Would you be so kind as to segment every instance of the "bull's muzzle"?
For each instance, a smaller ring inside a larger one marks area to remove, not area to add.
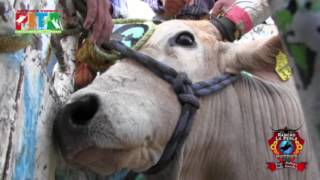
[[[97,112],[99,108],[99,100],[97,96],[93,95],[85,95],[75,99],[72,103],[68,104],[60,110],[55,120],[53,130],[54,138],[61,151],[62,155],[64,155],[67,160],[71,160],[76,153],[85,148],[90,146],[88,132],[88,125],[93,118]]]

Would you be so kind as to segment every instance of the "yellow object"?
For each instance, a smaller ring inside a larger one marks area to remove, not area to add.
[[[277,147],[278,141],[274,141],[273,144],[270,145],[271,149],[272,150],[274,154],[278,155],[281,153],[278,152]]]
[[[104,70],[111,65],[115,63],[116,59],[117,52],[112,51],[112,53],[107,53],[95,47],[97,47],[96,45],[91,43],[87,40],[84,40],[84,41],[81,46],[76,53],[76,59],[80,61],[80,62],[84,62],[90,64],[92,68],[93,68],[98,71],[102,71]],[[99,51],[96,50],[98,49]]]
[[[296,149],[293,154],[294,155],[298,155],[300,152],[301,150],[302,152],[303,146],[298,140],[295,140],[296,148]]]
[[[95,44],[90,43],[86,38],[82,43],[80,48],[77,50],[76,55],[76,59],[82,62],[84,62],[90,64],[93,69],[98,71],[102,71],[106,70],[109,66],[113,64],[122,57],[117,51],[113,50],[106,51],[106,50],[102,48]],[[152,21],[148,21],[141,19],[114,19],[113,22],[115,26],[117,26],[122,27],[126,25],[138,24],[136,25],[142,24],[147,26],[148,28],[146,32],[144,32],[143,36],[131,47],[133,50],[137,50],[141,48],[147,41],[150,38],[154,31],[156,26]],[[114,35],[110,38],[113,40],[116,35],[112,34]],[[123,25],[123,26],[119,26],[119,25]],[[115,40],[117,40],[116,37]]]
[[[8,34],[6,35],[0,35],[0,53],[5,53],[17,51],[17,50],[25,48],[32,43],[33,39],[31,35],[22,35]]]
[[[276,61],[275,70],[277,74],[282,81],[288,81],[292,76],[292,69],[289,64],[288,59],[286,54],[281,51],[279,51],[279,52],[276,56]]]

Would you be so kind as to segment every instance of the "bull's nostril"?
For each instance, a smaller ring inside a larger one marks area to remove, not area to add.
[[[71,108],[70,117],[70,119],[73,124],[80,125],[86,125],[95,114],[97,112],[99,104],[98,102],[98,98],[96,96],[92,95],[87,95],[80,98],[76,101],[70,104]]]

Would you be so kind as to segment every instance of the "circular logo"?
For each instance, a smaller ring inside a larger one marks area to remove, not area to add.
[[[280,148],[280,152],[281,150],[282,154],[287,155],[293,154],[292,153],[294,149],[294,147],[291,141],[285,140],[281,142],[279,146]]]

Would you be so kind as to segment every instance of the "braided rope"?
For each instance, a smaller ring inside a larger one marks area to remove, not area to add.
[[[208,95],[218,91],[224,88],[239,79],[240,75],[225,74],[219,77],[213,78],[209,80],[196,83],[193,84],[185,72],[178,72],[174,69],[169,66],[158,61],[149,56],[143,54],[129,48],[120,42],[116,41],[112,41],[108,44],[103,45],[117,51],[124,57],[128,57],[136,61],[154,73],[159,77],[171,84],[175,92],[182,107],[180,116],[174,131],[171,137],[164,150],[160,159],[157,164],[152,167],[145,172],[145,174],[154,174],[162,170],[175,158],[182,148],[183,144],[189,133],[193,123],[193,119],[196,112],[200,108],[199,98],[197,97]]]
[[[238,80],[240,76],[237,76],[229,74],[224,74],[219,77],[216,77],[209,80],[199,82],[192,84],[192,87],[194,91],[197,96],[206,96],[215,93],[219,91],[225,87],[231,84],[237,80]]]

